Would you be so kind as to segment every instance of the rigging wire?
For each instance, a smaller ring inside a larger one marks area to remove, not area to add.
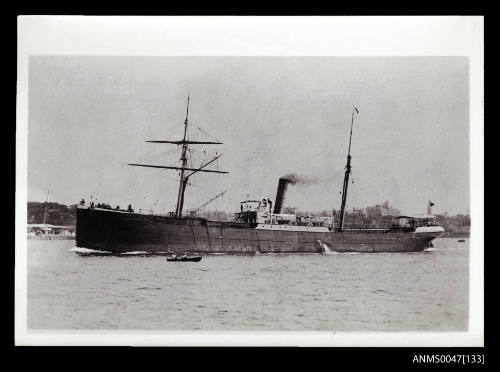
[[[221,147],[223,147],[225,152],[229,151],[230,152],[249,153],[253,153],[253,154],[257,153],[258,154],[269,153],[270,151],[271,150],[261,149],[257,149],[257,148],[250,150],[243,150],[240,148],[236,149],[224,146]]]
[[[162,157],[173,154],[174,152],[178,152],[178,149],[172,149],[168,151],[163,151],[159,153],[153,154],[149,154],[145,156],[140,157],[137,161],[137,162],[148,161],[165,160],[163,159],[164,158],[160,159],[160,155]]]
[[[221,142],[219,139],[209,133],[198,126],[197,126],[196,122],[194,122],[190,119],[188,119],[188,123],[191,124],[190,128],[193,128],[198,130],[204,134],[212,139],[218,141],[216,142]],[[196,119],[195,121],[197,121]]]
[[[218,141],[216,142],[221,142],[218,138],[210,134],[197,126],[195,128],[197,129],[212,139]]]

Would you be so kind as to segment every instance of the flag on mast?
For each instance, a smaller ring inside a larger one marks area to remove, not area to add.
[[[434,206],[434,203],[430,200],[428,201],[427,214],[430,215],[432,214],[432,206]]]
[[[354,108],[357,114],[358,113],[359,113],[358,109],[355,107]]]

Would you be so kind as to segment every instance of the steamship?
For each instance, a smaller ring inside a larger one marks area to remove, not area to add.
[[[303,216],[281,212],[288,185],[294,182],[293,177],[283,177],[279,179],[274,206],[270,199],[242,201],[232,221],[218,221],[200,217],[194,214],[183,215],[184,195],[189,178],[199,172],[222,174],[229,172],[205,169],[222,155],[217,156],[196,168],[188,167],[189,146],[200,144],[214,145],[223,143],[214,141],[194,141],[187,139],[189,120],[189,99],[188,95],[183,139],[179,141],[146,141],[153,143],[175,144],[182,147],[181,157],[182,165],[178,167],[131,163],[135,166],[179,170],[180,174],[176,210],[166,215],[135,213],[130,205],[128,210],[112,209],[107,206],[81,203],[77,210],[76,237],[77,246],[95,250],[115,253],[144,252],[151,254],[165,254],[190,252],[200,254],[215,254],[219,253],[238,254],[358,252],[416,252],[425,250],[432,241],[443,233],[444,229],[438,225],[434,216],[400,216],[394,219],[392,226],[380,228],[350,228],[344,224],[345,210],[351,166],[351,145],[354,116],[359,110],[353,108],[347,158],[345,169],[340,212],[338,216]]]

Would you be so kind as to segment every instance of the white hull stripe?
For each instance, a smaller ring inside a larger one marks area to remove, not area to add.
[[[443,227],[439,226],[426,226],[424,227],[417,227],[415,231],[415,233],[440,233],[444,232],[444,231]]]
[[[296,231],[319,232],[327,232],[331,231],[327,228],[329,227],[321,226],[300,226],[294,225],[264,224],[258,224],[256,228],[254,229],[263,230],[288,231]]]

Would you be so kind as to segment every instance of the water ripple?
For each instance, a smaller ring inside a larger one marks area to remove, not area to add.
[[[99,260],[88,257],[102,252],[78,251],[72,248],[74,241],[28,241],[28,325],[30,329],[90,329],[165,330],[320,330],[351,331],[401,330],[414,331],[466,330],[468,326],[468,244],[458,243],[453,239],[438,239],[439,252],[434,251],[410,255],[401,254],[273,255],[240,256],[224,255],[208,255],[203,257],[203,267],[187,265],[167,265],[164,257],[156,256],[142,257],[142,252],[128,255],[128,259],[113,254]]]

